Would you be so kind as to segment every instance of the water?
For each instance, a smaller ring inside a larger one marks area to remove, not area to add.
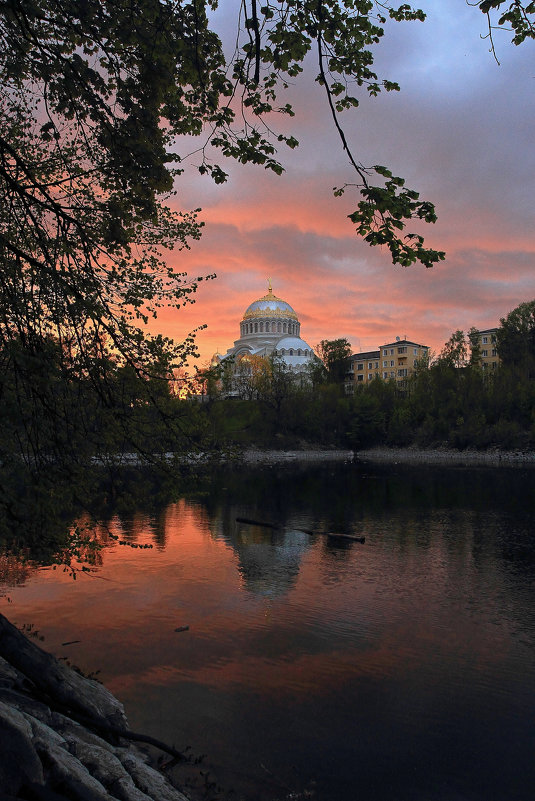
[[[75,580],[59,570],[11,567],[1,610],[18,624],[32,623],[44,639],[45,648],[98,675],[124,702],[132,728],[206,756],[200,769],[176,775],[209,786],[206,798],[260,799],[314,798],[320,801],[456,801],[532,799],[535,791],[534,576],[535,470],[420,467],[368,465],[220,469],[199,484],[197,499],[181,499],[153,514],[138,510],[103,521],[111,532],[134,544],[153,544],[152,549],[125,548],[99,530],[104,546],[98,567]],[[307,534],[307,530],[366,536],[365,544]],[[239,516],[281,525],[279,530],[237,522]]]

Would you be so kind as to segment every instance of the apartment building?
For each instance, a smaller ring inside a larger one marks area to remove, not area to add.
[[[381,375],[380,370],[380,350],[365,352],[352,355],[350,358],[348,371],[346,375],[345,384],[346,392],[350,393],[353,391],[355,384],[362,383],[367,383],[375,377]]]
[[[497,368],[500,361],[497,351],[497,328],[492,328],[478,331],[479,337],[479,341],[481,352],[481,365],[484,370],[495,369]]]
[[[402,385],[413,372],[419,360],[427,358],[429,350],[427,346],[397,337],[395,341],[381,345],[378,351],[353,354],[350,358],[350,362],[345,384],[346,392],[350,393],[354,391],[354,387],[360,383],[367,383],[376,377],[386,380],[394,380]]]

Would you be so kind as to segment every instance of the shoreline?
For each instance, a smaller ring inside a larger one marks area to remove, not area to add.
[[[503,451],[493,450],[481,451],[469,449],[463,451],[445,448],[420,449],[411,447],[397,448],[378,447],[355,452],[355,461],[377,461],[395,463],[457,465],[462,466],[483,465],[504,467],[505,466],[535,466],[535,451]]]
[[[415,464],[431,464],[455,466],[535,467],[535,451],[477,450],[473,449],[459,450],[443,447],[428,448],[380,446],[361,450],[317,448],[269,450],[270,449],[247,448],[231,456],[219,455],[218,463],[256,465],[295,464],[331,462],[343,463],[372,462]],[[100,458],[93,458],[92,463],[96,466],[103,465],[107,461],[121,467],[141,467],[144,463],[140,455],[135,453],[109,455],[107,460]],[[189,456],[177,459],[177,454],[170,452],[159,456],[163,462],[169,464],[176,460],[180,463],[203,465],[213,463],[212,459],[205,454],[199,454],[195,457]]]
[[[431,464],[457,466],[485,465],[502,467],[507,466],[535,466],[535,451],[500,451],[496,450],[480,451],[469,449],[463,451],[445,448],[418,449],[410,446],[401,448],[389,447],[379,447],[355,451],[349,450],[324,450],[320,449],[302,450],[270,450],[248,449],[241,454],[239,461],[246,464],[283,464],[309,462],[351,462],[355,463],[371,461],[398,464]]]

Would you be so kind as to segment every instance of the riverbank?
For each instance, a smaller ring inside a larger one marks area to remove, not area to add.
[[[468,449],[462,451],[444,448],[420,449],[411,447],[399,448],[379,447],[365,450],[357,451],[353,457],[358,461],[378,461],[392,463],[452,465],[466,466],[477,465],[502,466],[535,466],[535,452],[487,450],[481,451]]]
[[[277,464],[325,462],[346,462],[375,461],[392,463],[457,465],[462,466],[478,465],[501,466],[535,466],[535,452],[486,450],[482,451],[466,449],[462,451],[444,448],[422,449],[410,447],[400,448],[378,447],[359,451],[345,450],[323,450],[319,449],[301,450],[270,450],[246,449],[238,460],[248,464]]]
[[[0,784],[2,800],[31,799],[46,801],[168,801],[188,801],[185,795],[174,787],[163,774],[150,765],[147,756],[129,741],[134,740],[156,745],[156,741],[131,732],[121,703],[101,684],[80,674],[43,650],[23,634],[0,614]]]

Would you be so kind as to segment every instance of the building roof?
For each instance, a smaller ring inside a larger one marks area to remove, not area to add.
[[[303,340],[299,337],[289,335],[282,338],[276,343],[276,350],[280,350],[283,349],[287,350],[292,349],[296,349],[307,350],[312,351],[312,348]]]
[[[352,354],[350,358],[351,361],[365,360],[379,359],[380,351],[376,350],[377,351],[364,352]]]
[[[271,286],[269,286],[269,290],[267,294],[250,304],[244,313],[243,320],[248,320],[252,318],[268,317],[287,318],[298,320],[297,315],[291,306],[286,302],[273,294]]]
[[[428,348],[428,346],[405,339],[397,340],[393,342],[389,343],[385,343],[380,346],[382,348],[387,347],[391,347],[407,345],[424,348]]]

